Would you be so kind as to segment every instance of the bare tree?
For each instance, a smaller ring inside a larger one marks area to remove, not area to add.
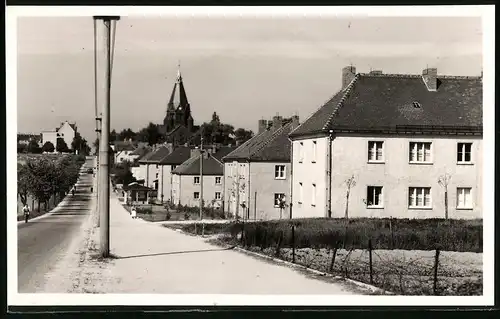
[[[445,208],[445,219],[448,220],[448,186],[450,182],[451,178],[451,175],[447,173],[444,173],[446,174],[440,176],[438,179],[438,184],[442,186],[444,188],[445,192],[444,196]]]
[[[354,175],[351,176],[351,177],[346,180],[345,179],[346,188],[347,186],[346,193],[346,199],[345,216],[345,220],[348,221],[349,216],[348,211],[349,199],[351,188],[355,186],[356,184],[356,183]]]

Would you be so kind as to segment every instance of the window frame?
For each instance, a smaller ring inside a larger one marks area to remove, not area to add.
[[[286,165],[282,164],[277,164],[275,165],[274,174],[275,180],[286,180]],[[281,172],[283,176],[277,176],[280,174],[277,174],[281,171],[277,168],[281,167],[284,169]]]
[[[221,192],[219,191],[217,192],[216,191],[214,196],[215,200],[221,200],[222,198]],[[217,198],[217,193],[219,195],[219,198]]]
[[[474,208],[473,196],[473,192],[472,187],[457,187],[456,190],[456,209],[459,210],[473,210]],[[464,198],[464,206],[459,206],[459,199],[460,193],[459,195],[459,190],[464,190],[467,189],[469,190],[470,204],[470,206],[465,205],[465,195]]]
[[[312,207],[316,207],[316,194],[317,196],[316,191],[317,193],[316,185],[315,183],[312,183],[311,200],[311,205]]]
[[[381,140],[369,140],[367,144],[367,151],[368,159],[368,163],[385,163],[385,141]],[[377,149],[379,148],[375,147],[380,143],[381,145],[381,158],[380,160],[376,159],[377,155]],[[375,159],[370,158],[371,151],[370,144],[372,144],[372,142],[375,146],[374,155],[375,155]]]
[[[409,187],[408,188],[408,209],[432,209],[433,202],[432,199],[432,189],[431,187],[411,186]],[[418,206],[418,202],[419,190],[422,190],[423,194],[422,197],[422,201],[423,205],[422,206]],[[425,190],[428,189],[429,191],[429,205],[425,205]],[[412,205],[411,200],[412,189],[415,189],[415,205]]]
[[[193,199],[195,200],[199,200],[200,198],[200,192],[193,192]],[[197,198],[196,196],[197,194]]]
[[[217,185],[221,185],[222,183],[222,177],[218,176],[216,176],[215,179],[215,184]]]
[[[311,163],[316,163],[317,153],[317,142],[318,141],[314,140],[312,142],[312,154],[311,152],[312,156]]]
[[[195,185],[199,185],[201,180],[200,176],[194,176],[193,179],[193,184]],[[199,180],[198,181],[198,182],[195,181]]]
[[[460,165],[472,165],[473,163],[473,142],[457,142],[457,148],[456,152],[457,156],[457,164]],[[460,149],[460,145],[462,144],[464,148],[466,145],[470,145],[470,160],[468,161],[464,161],[466,152],[463,149],[462,152],[462,157],[459,161],[458,158],[459,153]]]
[[[299,198],[298,203],[300,206],[303,202],[303,183],[301,182],[298,183],[299,187]]]
[[[274,193],[273,199],[274,207],[276,208],[280,208],[279,203],[277,203],[277,200],[281,198],[285,198],[286,201],[286,194],[284,193]],[[278,197],[276,195],[282,195]]]
[[[300,141],[299,144],[299,158],[298,163],[303,163],[304,159],[304,142]]]
[[[368,187],[367,185],[367,190],[366,207],[369,209],[380,209],[384,208],[384,193],[383,186],[373,185],[369,185]],[[370,206],[369,198],[370,188],[371,188],[373,193],[372,195],[374,199],[376,198],[375,194],[375,190],[380,189],[380,193],[378,198],[380,203],[376,204],[371,204]]]
[[[409,141],[408,146],[409,146],[408,151],[408,160],[409,164],[426,165],[432,165],[434,157],[433,156],[433,142],[429,141],[426,141],[417,140],[413,141]],[[418,147],[420,143],[423,147],[423,152],[422,154],[425,159],[425,144],[430,144],[429,153],[430,160],[418,161],[418,151],[419,153]],[[417,148],[415,155],[416,159],[417,160],[412,160],[412,144],[416,144]]]

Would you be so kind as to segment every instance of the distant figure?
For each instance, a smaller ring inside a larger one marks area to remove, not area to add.
[[[73,188],[72,190],[72,194],[74,197],[75,193],[75,188]]]
[[[134,219],[136,218],[137,211],[136,213],[136,208],[134,205],[131,210],[131,214],[133,220]]]
[[[23,211],[25,219],[25,223],[27,223],[29,218],[30,213],[30,209],[28,205],[26,203],[23,208]]]
[[[93,187],[91,185],[90,190],[90,192],[93,193]]]

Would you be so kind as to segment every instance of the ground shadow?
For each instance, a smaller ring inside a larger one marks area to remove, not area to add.
[[[215,249],[197,250],[188,251],[184,251],[168,252],[164,253],[146,254],[142,255],[124,256],[119,256],[113,255],[113,258],[118,259],[126,259],[133,258],[148,257],[155,256],[170,255],[174,255],[192,253],[212,252],[216,251],[220,251],[231,250],[235,248],[235,246],[231,246],[233,247]]]

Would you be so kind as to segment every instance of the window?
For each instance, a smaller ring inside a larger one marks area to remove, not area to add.
[[[431,208],[431,203],[430,188],[426,187],[410,187],[409,190],[409,207],[412,208]]]
[[[284,179],[286,178],[285,173],[285,165],[275,165],[275,179]]]
[[[217,184],[221,184],[221,177],[215,177],[215,183]]]
[[[200,198],[200,193],[198,192],[194,192],[193,194],[193,198],[196,200]]]
[[[430,163],[431,161],[431,143],[429,142],[410,142],[409,157],[410,162],[425,163]]]
[[[215,192],[215,198],[216,200],[220,200],[221,198],[221,192]]]
[[[367,207],[371,207],[375,208],[379,207],[383,207],[382,188],[383,187],[377,186],[368,186],[367,189]]]
[[[178,166],[176,165],[172,165],[171,168],[171,170],[173,170]]]
[[[299,183],[299,198],[298,202],[300,205],[303,201],[303,184],[301,183]]]
[[[382,162],[383,160],[383,142],[381,141],[369,141],[368,144],[368,161],[371,162]]]
[[[312,190],[311,195],[312,193],[311,204],[312,206],[316,206],[316,184],[312,184]]]
[[[157,163],[156,165],[156,169],[158,169],[159,165]]]
[[[299,145],[299,163],[302,163],[304,159],[304,146],[303,142],[300,142]]]
[[[195,176],[194,179],[194,184],[200,184],[200,177],[199,176]]]
[[[457,188],[457,208],[460,209],[472,209],[472,205],[471,188]]]
[[[312,156],[311,162],[314,163],[316,162],[317,148],[317,143],[318,142],[314,141],[312,143],[312,152],[311,156]]]
[[[158,178],[159,174],[160,173],[156,173],[156,178]]]
[[[472,143],[458,143],[457,148],[457,162],[462,163],[470,163],[471,161],[471,151]]]
[[[285,194],[281,193],[275,193],[274,196],[274,207],[280,207],[280,204],[285,201]]]

